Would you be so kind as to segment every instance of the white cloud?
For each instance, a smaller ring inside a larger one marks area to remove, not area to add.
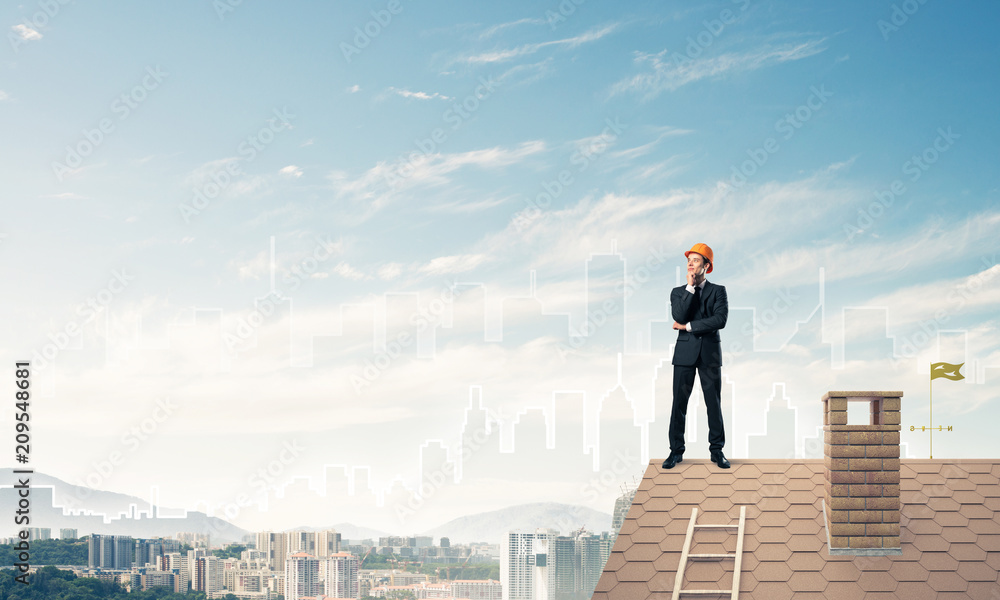
[[[901,287],[888,294],[877,296],[870,301],[869,306],[884,307],[891,307],[893,324],[910,324],[917,323],[941,313],[947,318],[940,320],[943,327],[948,317],[958,312],[972,313],[977,312],[992,313],[996,307],[1000,305],[1000,264],[989,265],[987,260],[976,266],[981,270],[966,276],[952,277],[917,285]],[[912,302],[918,297],[921,302]],[[954,229],[960,229],[963,225],[959,225]],[[909,251],[914,248],[904,248]]]
[[[368,278],[365,274],[353,268],[346,261],[342,261],[333,268],[333,273],[341,276],[347,279],[355,280],[355,281]]]
[[[377,274],[379,278],[386,281],[390,281],[399,277],[403,272],[404,265],[400,263],[388,263],[379,268]]]
[[[458,200],[429,206],[424,209],[430,212],[474,213],[490,209],[508,202],[511,198],[507,197],[505,198],[489,198],[477,201]]]
[[[462,61],[471,64],[486,64],[506,61],[519,57],[533,54],[544,48],[552,46],[559,47],[574,48],[584,44],[596,41],[616,31],[620,25],[616,23],[589,31],[574,37],[537,43],[527,44],[512,49],[498,50],[482,53],[466,57]]]
[[[43,36],[38,31],[24,24],[20,24],[10,27],[21,39],[31,41],[40,40]]]
[[[358,85],[356,84],[346,89],[348,92],[352,94],[359,92],[362,88]]]
[[[301,177],[303,173],[302,169],[295,165],[289,165],[279,170],[279,174],[290,177],[297,178]]]
[[[506,29],[523,25],[539,25],[548,23],[545,19],[539,18],[525,18],[514,21],[495,25],[489,27],[480,34],[480,39],[487,39]]]
[[[441,275],[453,273],[462,273],[473,269],[484,262],[487,257],[483,254],[469,254],[465,255],[446,256],[435,258],[425,265],[419,267],[418,272],[429,275]]]
[[[0,101],[4,101],[9,99],[9,95],[4,91],[0,89]]]
[[[249,259],[236,258],[229,262],[229,268],[235,270],[239,279],[244,280],[252,279],[257,280],[270,273],[270,262],[266,252],[262,251],[255,256]]]
[[[635,147],[609,152],[608,157],[614,159],[623,159],[629,161],[633,160],[650,153],[664,138],[692,134],[695,130],[678,128],[667,126],[656,128],[657,137],[653,140],[644,144]]]
[[[495,147],[459,153],[418,154],[411,160],[405,157],[393,163],[380,162],[356,178],[343,171],[334,171],[329,176],[336,197],[350,200],[356,208],[361,207],[361,215],[355,217],[364,220],[388,204],[395,198],[416,188],[446,186],[452,182],[451,174],[468,166],[484,169],[498,169],[519,163],[547,149],[544,142],[537,140],[522,143],[512,148]]]
[[[612,86],[611,95],[631,92],[638,93],[648,100],[665,91],[673,91],[685,85],[707,78],[717,78],[733,72],[748,72],[773,64],[802,59],[824,51],[823,38],[799,43],[765,47],[741,53],[727,53],[714,57],[691,59],[676,52],[669,53],[665,50],[655,54],[637,53],[634,63],[644,71],[622,80]]]
[[[380,99],[388,95],[394,95],[409,99],[428,100],[438,99],[445,100],[451,100],[451,97],[435,92],[429,93],[418,91],[416,92],[401,88],[389,87]]]

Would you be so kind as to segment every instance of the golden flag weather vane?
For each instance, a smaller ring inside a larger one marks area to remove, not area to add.
[[[966,377],[960,373],[960,369],[965,363],[956,364],[958,365],[942,362],[930,363],[930,382],[938,378],[943,378],[955,381],[961,380]],[[920,431],[929,431],[930,435],[930,458],[933,458],[933,424],[932,401],[932,386],[929,382],[930,422],[930,427],[920,426]],[[945,430],[945,427],[938,425],[938,431]],[[915,431],[917,427],[910,425],[910,431]],[[952,431],[952,426],[948,425],[946,431]]]

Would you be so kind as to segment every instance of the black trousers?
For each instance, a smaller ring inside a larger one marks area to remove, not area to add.
[[[672,452],[682,453],[686,450],[684,437],[688,402],[693,388],[696,369],[701,384],[706,406],[709,429],[709,451],[722,450],[725,443],[725,437],[721,406],[721,366],[702,366],[699,359],[698,366],[684,366],[674,365],[673,380],[673,401],[669,426],[669,443]]]

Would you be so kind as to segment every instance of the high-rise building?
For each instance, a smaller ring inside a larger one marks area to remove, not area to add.
[[[217,557],[211,556],[204,556],[196,560],[195,573],[192,588],[195,591],[202,591],[209,597],[223,589],[223,563]]]
[[[556,536],[551,545],[552,553],[552,563],[548,566],[555,571],[555,600],[574,600],[580,587],[580,550],[578,542],[579,531],[576,535]]]
[[[133,538],[126,536],[91,534],[88,545],[88,565],[91,569],[96,568],[126,570],[131,568],[134,557],[134,547]]]
[[[193,590],[195,584],[197,565],[197,560],[206,556],[208,551],[204,548],[194,548],[187,552],[187,562],[189,573],[189,580]]]
[[[185,593],[189,590],[190,574],[187,557],[179,552],[168,552],[159,557],[159,567],[161,571],[168,571],[174,573],[174,591],[178,593]]]
[[[42,540],[46,540],[51,539],[51,529],[49,528],[30,527],[28,529],[29,541]]]
[[[143,567],[148,564],[155,564],[158,558],[164,555],[163,539],[138,539],[134,540],[134,557],[133,562],[136,567]]]
[[[622,494],[616,499],[614,507],[612,524],[613,534],[616,538],[619,532],[631,505],[635,494],[638,488],[626,488]]]
[[[333,554],[326,559],[324,587],[324,594],[334,598],[360,598],[358,571],[359,567],[359,561],[357,557],[349,553],[344,552]]]
[[[501,558],[501,579],[503,591],[503,600],[555,600],[555,579],[556,571],[550,564],[554,541],[559,532],[549,529],[538,528],[534,532],[514,531],[507,534],[506,547]]]
[[[66,540],[70,539],[74,539],[78,538],[78,530],[74,528],[60,528],[60,539]]]
[[[297,530],[285,534],[287,541],[286,543],[287,553],[294,553],[303,552],[311,555],[316,556],[317,536],[316,532]]]
[[[265,552],[270,570],[285,572],[286,558],[288,553],[287,538],[286,533],[266,531],[257,533],[257,541],[256,546],[258,550]]]
[[[607,542],[611,537],[606,531],[599,536],[594,534],[582,535],[579,539],[580,561],[580,574],[579,583],[580,589],[588,598],[592,596],[600,577],[608,557],[605,548],[610,550],[611,544]]]
[[[298,600],[305,598],[320,595],[319,568],[319,559],[312,555],[302,552],[290,554],[286,559],[284,600]]]
[[[341,534],[333,530],[324,530],[316,533],[316,556],[321,559],[326,558],[340,551]]]

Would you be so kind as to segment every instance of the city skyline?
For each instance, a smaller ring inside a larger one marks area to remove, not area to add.
[[[1000,281],[995,121],[991,102],[997,54],[977,8],[925,5],[900,17],[891,5],[859,3],[814,8],[736,0],[695,7],[574,4],[433,7],[307,3],[295,11],[233,3],[132,8],[29,3],[0,10],[8,41],[0,71],[0,122],[10,134],[0,153],[5,165],[0,253],[12,291],[0,297],[6,364],[32,359],[31,468],[75,484],[142,497],[159,506],[207,512],[251,530],[334,524],[342,513],[384,530],[422,530],[458,517],[534,502],[559,502],[609,512],[620,489],[665,450],[673,344],[668,293],[683,281],[684,250],[703,241],[718,259],[708,280],[726,286],[732,310],[722,333],[726,454],[735,460],[766,454],[816,458],[821,395],[828,390],[903,389],[903,426],[929,424],[929,364],[963,363],[964,381],[934,381],[934,423],[955,428],[934,434],[934,457],[1000,457],[990,425],[1000,414]],[[704,451],[705,414],[696,390],[689,425],[690,456]],[[901,446],[908,457],[927,457],[930,435],[904,427]],[[228,47],[242,49],[229,63],[215,59]],[[3,407],[0,420],[13,423],[13,407]]]

